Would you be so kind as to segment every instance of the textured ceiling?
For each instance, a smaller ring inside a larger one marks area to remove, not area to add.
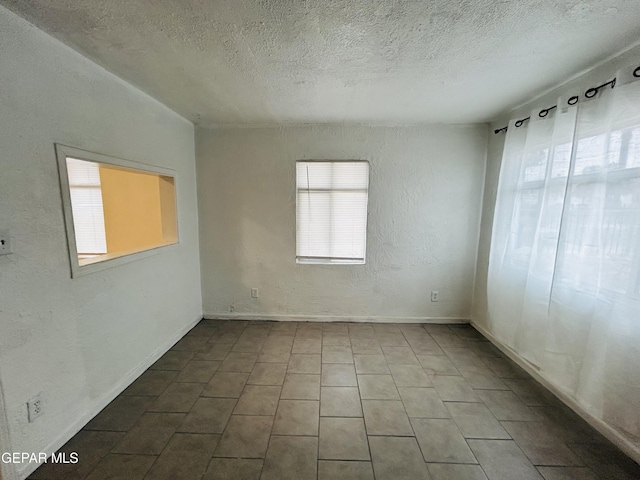
[[[505,110],[640,39],[640,0],[631,0],[149,0],[0,0],[5,6],[198,124],[343,123],[400,124],[429,122],[460,123],[488,121]]]

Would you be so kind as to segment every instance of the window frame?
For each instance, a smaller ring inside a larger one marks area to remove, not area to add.
[[[301,159],[295,161],[294,168],[294,172],[295,180],[294,184],[296,209],[295,214],[295,228],[294,232],[296,241],[295,263],[298,265],[340,265],[345,266],[366,265],[369,209],[369,194],[371,182],[371,164],[368,160],[356,159],[329,160],[315,159]],[[366,190],[367,196],[367,206],[365,218],[364,235],[364,254],[362,260],[353,258],[324,257],[308,256],[297,256],[298,214],[298,191],[299,193],[297,174],[298,163],[363,163],[367,164],[367,186]]]
[[[70,262],[71,278],[78,277],[111,268],[154,255],[166,250],[176,248],[180,243],[178,211],[178,175],[176,171],[171,169],[89,151],[56,143],[55,148],[57,161],[66,237]],[[174,179],[177,238],[175,242],[129,253],[120,254],[109,258],[105,258],[108,254],[100,257],[93,262],[89,262],[83,265],[79,263],[73,217],[70,188],[66,161],[68,157],[148,173],[171,177]]]

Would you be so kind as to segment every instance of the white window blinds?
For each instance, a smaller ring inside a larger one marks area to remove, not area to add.
[[[67,157],[66,162],[68,175],[77,253],[84,257],[107,253],[104,217],[100,179],[99,164]]]
[[[296,165],[297,175],[297,214],[296,257],[298,263],[326,263],[365,264],[367,213],[369,174],[369,163],[365,161],[298,161]]]

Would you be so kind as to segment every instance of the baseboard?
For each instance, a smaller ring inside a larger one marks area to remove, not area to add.
[[[55,452],[65,444],[76,434],[94,417],[130,385],[135,380],[193,328],[197,324],[201,321],[203,316],[199,315],[187,325],[181,328],[170,340],[159,346],[149,355],[126,375],[123,379],[106,394],[102,397],[90,411],[81,416],[48,445],[43,451],[49,454]],[[20,480],[26,479],[41,464],[29,463],[24,465],[24,469],[17,469],[17,478]]]
[[[459,324],[466,324],[470,323],[470,319],[462,319],[458,317],[403,317],[381,316],[356,316],[312,315],[265,314],[247,313],[205,313],[203,318],[211,320],[251,320],[313,322],[344,322],[367,323],[436,323]]]
[[[619,448],[627,455],[636,462],[640,464],[640,452],[636,446],[617,431],[601,419],[594,416],[586,410],[574,399],[540,373],[540,370],[516,353],[515,351],[498,340],[487,330],[473,321],[471,321],[471,325],[500,350],[528,373],[567,406],[587,422],[595,429]]]

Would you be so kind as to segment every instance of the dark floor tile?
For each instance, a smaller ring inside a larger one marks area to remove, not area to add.
[[[320,419],[319,442],[319,458],[327,460],[368,460],[370,459],[366,433],[363,419],[359,418],[335,418],[323,417]]]
[[[405,336],[410,346],[416,355],[445,355],[441,348],[430,335],[426,333],[417,335],[413,335],[405,333]]]
[[[360,391],[360,395],[363,400],[399,400],[400,398],[393,377],[390,375],[357,375],[358,384]]]
[[[239,399],[233,414],[252,415],[266,415],[270,416],[275,415],[280,395],[281,387],[277,386],[263,386],[247,385]]]
[[[468,324],[464,324],[460,325],[451,325],[450,330],[460,337],[472,341],[486,341],[484,337],[472,326]]]
[[[217,372],[202,392],[200,396],[213,397],[239,398],[244,388],[250,374],[248,373],[222,372]]]
[[[158,370],[147,370],[126,389],[121,395],[144,396],[158,396],[167,388],[169,384],[173,382],[179,373],[178,371]]]
[[[188,332],[186,336],[198,336],[207,337],[207,340],[215,334],[219,332],[219,327],[213,324],[209,321],[203,320]]]
[[[231,352],[227,356],[217,371],[224,372],[251,373],[258,357],[257,353],[246,353]]]
[[[510,439],[511,437],[485,405],[481,403],[447,402],[446,406],[455,422],[465,438],[498,439]]]
[[[503,381],[522,401],[526,406],[550,406],[557,405],[561,402],[552,394],[539,384],[531,379],[504,379]]]
[[[375,476],[376,480],[430,480],[430,476],[415,438],[411,437],[402,438],[396,437],[369,437],[369,441]]]
[[[376,337],[380,346],[383,347],[407,347],[408,343],[402,333],[396,332],[397,333],[391,332],[385,333],[376,334]]]
[[[77,453],[79,461],[76,463],[53,463],[50,461],[40,466],[33,474],[29,476],[29,480],[80,480],[85,478],[92,471],[105,455],[109,453],[115,444],[119,442],[126,434],[122,432],[96,431],[88,431],[82,430],[61,448],[58,452],[65,454],[66,458],[70,458],[71,453]]]
[[[468,440],[468,444],[480,463],[489,480],[542,480],[542,477],[513,440]]]
[[[461,375],[449,358],[443,355],[416,355],[425,372],[431,375]]]
[[[453,333],[445,334],[435,333],[431,333],[433,338],[441,348],[454,347],[463,347],[466,345],[466,341]]]
[[[555,435],[562,439],[568,443],[577,443],[610,444],[607,440],[574,412],[564,405],[556,406],[535,406],[529,407],[541,421],[545,422],[554,429]]]
[[[479,357],[501,357],[503,356],[499,349],[489,342],[485,341],[483,342],[476,342],[469,344],[469,348]]]
[[[263,348],[258,357],[257,362],[260,363],[273,363],[288,364],[290,360],[291,348],[292,347],[282,346],[277,347]]]
[[[498,420],[529,421],[539,420],[539,417],[528,407],[511,391],[485,390],[479,390],[476,392]]]
[[[321,374],[321,355],[311,354],[291,354],[287,371],[288,373],[309,374]]]
[[[178,429],[179,432],[198,433],[219,434],[223,432],[228,421],[237,402],[235,399],[223,398],[214,398],[200,397],[196,402]]]
[[[217,344],[207,343],[204,347],[195,354],[194,358],[195,360],[218,361],[223,361],[231,350],[232,345],[228,344]]]
[[[320,416],[337,417],[362,417],[363,415],[358,387],[322,387],[321,391]]]
[[[351,339],[368,339],[375,338],[375,331],[371,325],[367,325],[349,324],[348,328],[348,332]]]
[[[488,373],[494,373],[491,369],[483,363],[480,357],[476,356],[474,352],[465,346],[463,347],[446,347],[442,349],[457,369],[465,368],[484,367]]]
[[[393,365],[390,365],[391,372],[396,386],[401,387],[428,387],[433,386],[432,383],[420,365]]]
[[[171,351],[183,351],[196,352],[202,349],[206,344],[208,340],[208,337],[199,336],[193,335],[186,335],[172,347]]]
[[[148,411],[161,412],[188,412],[191,408],[204,388],[206,384],[196,383],[173,383],[149,406]]]
[[[166,447],[145,477],[146,480],[200,479],[206,470],[212,455],[219,441],[219,435],[188,434],[178,433],[173,436]]]
[[[354,366],[349,364],[323,364],[322,369],[321,386],[358,386]]]
[[[512,361],[506,358],[490,357],[483,357],[482,361],[486,364],[501,378],[505,379],[512,378],[510,379],[521,378],[529,378],[529,375]]]
[[[261,480],[316,480],[317,476],[318,441],[317,437],[287,437],[274,435],[271,438],[264,464]]]
[[[277,410],[272,432],[273,435],[313,436],[318,436],[319,408],[319,402],[310,400],[280,400]]]
[[[291,353],[294,354],[321,354],[322,346],[322,342],[320,338],[296,337],[294,341]]]
[[[374,480],[373,468],[371,462],[359,461],[336,461],[320,460],[318,463],[318,480],[335,480],[339,479],[358,480]]]
[[[186,415],[178,413],[147,413],[142,416],[138,422],[114,448],[111,452],[116,453],[150,455],[159,455],[184,419]]]
[[[287,363],[256,363],[246,384],[253,385],[263,385],[280,386],[283,384],[287,369]]]
[[[366,355],[356,354],[354,357],[356,373],[359,374],[390,374],[390,371],[384,355]]]
[[[324,331],[323,334],[322,341],[323,345],[331,345],[350,346],[350,339],[347,333],[337,333]]]
[[[454,334],[449,325],[441,324],[432,324],[426,323],[428,324],[423,324],[423,327],[430,335],[439,334],[451,335]]]
[[[479,465],[461,464],[431,463],[428,466],[429,471],[433,480],[488,480],[482,469]]]
[[[237,341],[240,336],[240,332],[220,332],[215,334],[209,339],[209,343],[220,344],[228,344],[233,345]]]
[[[435,388],[421,388],[399,387],[398,390],[408,416],[422,418],[450,418],[449,412],[440,398]]]
[[[417,358],[410,347],[406,346],[405,347],[399,346],[382,346],[383,353],[389,365],[395,364],[404,365],[420,365]]]
[[[459,376],[430,376],[431,380],[439,395],[443,401],[477,402],[481,401],[474,391],[463,377]]]
[[[302,374],[287,374],[285,379],[280,398],[285,399],[312,400],[320,400],[320,375]]]
[[[264,458],[267,448],[274,418],[273,416],[258,416],[232,415],[232,416],[214,453],[214,457],[247,458]]]
[[[496,390],[509,390],[509,388],[503,381],[487,368],[481,367],[459,367],[459,370],[464,378],[465,378],[471,387],[475,389]]]
[[[563,466],[580,466],[584,465],[583,461],[559,438],[555,434],[554,430],[548,427],[546,423],[542,422],[516,422],[502,421],[502,425],[507,431],[525,454],[534,465]]]
[[[401,401],[375,400],[363,400],[362,402],[367,434],[372,435],[414,436],[414,434],[408,418]]]
[[[252,353],[257,354],[261,351],[266,341],[262,338],[254,339],[256,338],[245,339],[241,338],[232,346],[232,352],[243,353]]]
[[[139,419],[142,415],[153,403],[156,398],[144,396],[123,396],[117,397],[84,427],[85,430],[128,431]]]
[[[322,326],[317,323],[314,324],[310,323],[300,324],[297,330],[295,338],[307,338],[322,339]]]
[[[175,351],[171,350],[166,353],[149,368],[153,370],[182,370],[193,357],[195,352],[187,351]]]
[[[259,480],[260,478],[263,466],[263,460],[259,459],[242,459],[220,458],[213,458],[202,480]]]
[[[541,473],[545,480],[600,480],[591,469],[586,467],[538,467],[538,471]]]
[[[411,423],[424,458],[426,462],[455,463],[477,463],[476,459],[470,449],[461,433],[453,420],[449,419],[438,419],[412,418]]]
[[[175,382],[190,383],[208,383],[222,363],[219,361],[213,361],[191,360],[179,374],[175,380]]]
[[[573,452],[577,454],[585,464],[589,467],[603,480],[635,480],[640,479],[640,466],[611,444],[570,444],[569,446]]]
[[[350,346],[332,345],[323,345],[322,350],[322,363],[339,363],[352,364],[354,363],[352,351]]]
[[[383,353],[381,348],[376,338],[351,338],[351,346],[353,354],[374,355],[382,355]]]
[[[142,455],[124,455],[110,454],[103,458],[103,459],[86,479],[89,480],[142,480],[156,459],[156,456]]]

